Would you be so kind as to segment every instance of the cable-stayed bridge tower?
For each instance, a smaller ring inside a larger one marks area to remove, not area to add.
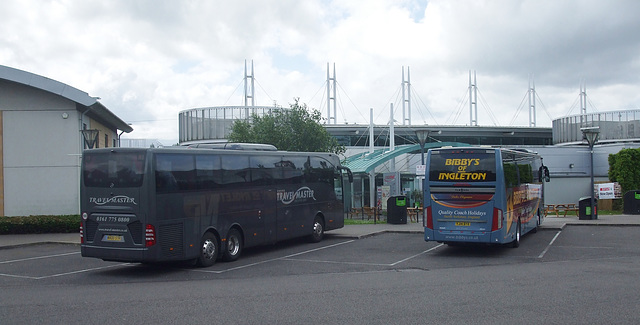
[[[333,65],[333,77],[330,76],[330,65],[331,64],[327,63],[327,120],[327,124],[337,124],[336,95],[336,77],[335,62]],[[333,115],[331,114],[333,107]]]
[[[402,68],[402,111],[403,109],[402,124],[411,125],[411,92],[410,73],[409,66],[407,69],[406,80],[405,77],[404,65]]]
[[[529,81],[528,101],[529,103],[529,126],[532,127],[536,127],[536,105],[535,96],[536,98],[535,84],[533,78],[533,76],[530,76]]]
[[[478,115],[477,106],[477,90],[476,73],[477,72],[473,71],[473,80],[472,77],[471,71],[469,71],[469,98],[470,108],[469,106],[470,112],[470,126],[477,126],[478,124],[477,113]]]

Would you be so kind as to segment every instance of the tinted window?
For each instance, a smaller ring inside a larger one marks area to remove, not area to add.
[[[221,157],[222,177],[222,184],[229,186],[241,186],[245,183],[249,183],[251,179],[249,165],[249,157],[244,155],[226,155]]]
[[[511,155],[507,155],[503,154],[503,166],[505,182],[505,185],[507,188],[517,186],[519,183],[518,169],[517,168],[514,157]]]
[[[533,183],[534,177],[533,179],[532,166],[530,165],[530,161],[528,161],[524,163],[520,162],[518,164],[518,168],[520,180],[520,184]]]
[[[116,188],[135,187],[140,187],[143,180],[145,160],[145,153],[140,153],[105,152],[103,153],[85,153],[83,157],[83,177],[85,186],[90,187],[112,187]]]
[[[441,151],[433,150],[430,156],[430,163],[428,167],[429,181],[461,182],[465,183],[474,182],[496,181],[496,177],[495,166],[496,166],[495,157],[495,152],[491,150],[461,150]]]
[[[305,171],[309,168],[310,164],[308,157],[290,157],[284,156],[280,164],[283,170],[283,181],[287,183],[300,183],[304,181],[305,175]]]
[[[157,192],[171,192],[192,190],[196,189],[194,158],[194,155],[174,154],[158,154],[156,157],[156,186]]]
[[[252,184],[257,185],[271,185],[277,182],[282,179],[282,168],[280,168],[281,156],[251,156],[250,159],[251,174],[251,178]]]
[[[310,162],[311,164],[307,179],[310,182],[319,182],[329,184],[333,184],[334,170],[332,164],[326,160],[322,158],[318,157],[311,157]]]
[[[503,165],[505,176],[505,183],[507,187],[530,183],[535,183],[540,182],[539,167],[541,166],[540,159],[535,157],[522,155],[523,154],[517,153],[503,152]]]
[[[221,164],[220,157],[212,155],[196,155],[196,180],[198,189],[212,189],[220,187],[222,183]]]

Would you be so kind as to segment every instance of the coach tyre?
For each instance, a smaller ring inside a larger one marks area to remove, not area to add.
[[[313,232],[311,236],[310,235],[310,240],[313,242],[319,242],[323,239],[324,233],[324,224],[322,219],[320,216],[316,216],[314,220],[313,227]]]
[[[219,246],[217,238],[214,234],[208,232],[203,235],[201,242],[201,251],[197,263],[199,266],[206,267],[212,266],[215,263],[218,256]]]
[[[227,234],[226,247],[224,252],[223,261],[234,261],[238,259],[241,254],[243,246],[243,242],[242,237],[240,233],[236,228],[231,228]]]

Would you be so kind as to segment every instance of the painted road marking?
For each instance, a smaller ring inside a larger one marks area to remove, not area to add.
[[[231,268],[223,270],[191,270],[197,272],[209,273],[220,274],[241,269],[272,262],[276,261],[281,260],[291,259],[293,257],[302,255],[317,251],[342,245],[354,242],[356,240],[351,240],[339,243],[327,246],[325,246],[293,254],[282,257],[267,260],[249,264]]]
[[[551,247],[555,241],[559,236],[562,231],[560,230],[553,238],[547,246],[543,251],[538,257],[539,258],[543,258],[544,256],[548,251]]]

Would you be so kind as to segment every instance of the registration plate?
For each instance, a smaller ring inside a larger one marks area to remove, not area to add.
[[[469,222],[455,222],[455,226],[469,226],[472,224]]]
[[[123,236],[119,235],[104,235],[102,241],[109,242],[124,242],[124,240]]]

